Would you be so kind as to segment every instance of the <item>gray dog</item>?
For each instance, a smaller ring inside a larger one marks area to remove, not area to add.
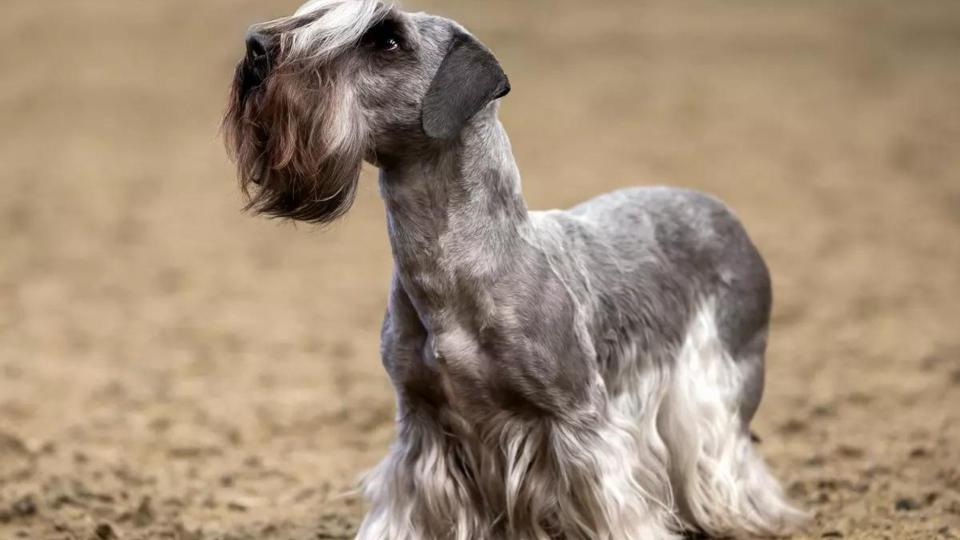
[[[766,265],[731,211],[714,198],[689,190],[638,187],[604,195],[565,211],[532,212],[526,207],[508,137],[497,118],[498,100],[510,91],[509,81],[491,52],[456,22],[425,14],[410,14],[374,0],[315,0],[291,16],[254,27],[247,39],[247,54],[238,66],[224,128],[252,209],[269,215],[326,224],[350,209],[363,160],[378,166],[395,268],[382,337],[382,361],[398,393],[397,439],[386,458],[364,481],[371,508],[358,533],[361,540],[549,540],[665,539],[692,532],[720,535],[781,534],[802,520],[804,514],[792,508],[753,447],[748,426],[761,400],[771,292]]]

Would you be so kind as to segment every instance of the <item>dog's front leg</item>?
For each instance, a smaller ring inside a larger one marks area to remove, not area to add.
[[[675,537],[667,462],[654,437],[612,404],[574,298],[564,293],[563,284],[549,278],[526,284],[538,301],[518,303],[512,293],[493,298],[483,326],[472,327],[468,317],[449,317],[427,337],[428,352],[422,358],[436,370],[431,385],[442,405],[424,418],[416,415],[401,424],[436,450],[431,471],[445,477],[445,481],[431,475],[432,486],[446,486],[441,492],[463,501],[469,512],[458,521],[467,524],[464,534],[447,538],[533,540],[560,538],[571,540],[667,539]],[[447,436],[438,442],[429,436],[439,428]],[[431,432],[430,421],[439,422]],[[498,292],[492,286],[481,290]]]
[[[382,359],[396,390],[398,399],[397,438],[386,457],[364,479],[364,490],[371,507],[358,533],[358,540],[467,540],[488,538],[489,520],[484,518],[465,464],[470,459],[464,447],[444,424],[457,421],[451,415],[434,365],[425,354],[427,334],[409,298],[395,278],[382,333]]]

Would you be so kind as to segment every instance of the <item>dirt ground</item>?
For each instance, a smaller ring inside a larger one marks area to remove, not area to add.
[[[393,394],[378,360],[378,334],[391,267],[381,203],[369,171],[358,204],[345,220],[324,231],[246,216],[218,136],[219,118],[246,24],[290,12],[294,2],[256,0],[47,2],[16,0],[4,4],[0,21],[0,486],[0,539],[350,539],[364,510],[352,490],[358,476],[381,457],[392,436]],[[690,186],[717,194],[737,210],[771,265],[776,297],[767,391],[755,427],[764,453],[794,498],[817,516],[802,538],[960,538],[960,3],[953,0],[731,0],[485,1],[409,1],[406,5],[454,16],[494,48],[514,83],[501,111],[519,159],[531,208],[561,207],[621,185],[666,183]]]

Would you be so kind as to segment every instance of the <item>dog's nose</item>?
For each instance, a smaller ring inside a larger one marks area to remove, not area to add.
[[[269,37],[265,34],[256,30],[252,30],[247,33],[246,39],[247,53],[250,58],[268,57],[270,42]]]
[[[246,35],[246,44],[247,52],[244,64],[243,82],[244,90],[248,90],[260,84],[269,74],[271,67],[271,39],[269,35],[253,30]]]

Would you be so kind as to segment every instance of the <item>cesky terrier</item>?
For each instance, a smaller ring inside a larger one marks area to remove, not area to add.
[[[660,187],[626,189],[597,197],[568,210],[530,211],[526,206],[509,140],[498,118],[498,100],[511,91],[508,80],[492,52],[456,22],[422,13],[408,13],[376,0],[314,0],[289,17],[254,26],[247,35],[246,54],[237,67],[224,127],[251,208],[271,216],[327,224],[350,209],[363,161],[377,166],[395,267],[382,336],[382,361],[397,393],[397,439],[383,461],[366,477],[364,487],[371,507],[357,534],[360,540],[602,540],[675,538],[691,533],[725,536],[785,534],[805,516],[791,506],[754,448],[748,426],[761,401],[771,296],[768,269],[736,217],[718,200],[694,191]]]

